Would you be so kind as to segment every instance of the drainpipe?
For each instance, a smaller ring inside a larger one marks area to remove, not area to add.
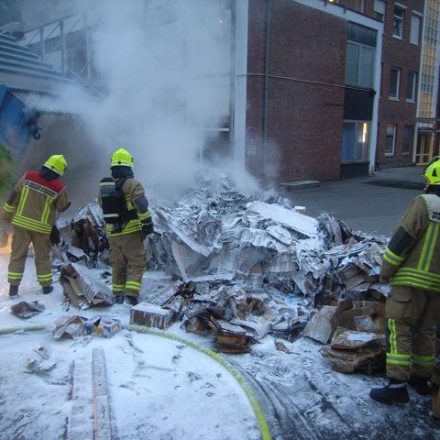
[[[268,147],[268,110],[269,88],[270,55],[270,39],[271,33],[272,11],[272,0],[266,0],[266,23],[265,46],[264,85],[263,112],[263,139],[262,162],[262,167],[263,179],[267,178],[266,173],[267,170],[266,167]]]
[[[231,14],[230,49],[230,87],[229,110],[229,129],[230,151],[231,157],[235,157],[235,150],[236,146],[234,141],[235,137],[235,111],[236,89],[236,49],[237,15],[236,10],[237,6],[236,1],[230,0],[229,6]]]

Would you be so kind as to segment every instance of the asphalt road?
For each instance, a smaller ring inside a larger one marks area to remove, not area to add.
[[[294,204],[306,207],[305,214],[315,217],[324,212],[329,213],[342,220],[352,229],[382,235],[390,236],[399,221],[412,198],[422,193],[423,182],[422,169],[414,167],[407,167],[382,171],[371,177],[358,178],[329,182],[321,182],[319,187],[291,189],[286,190],[286,194]]]

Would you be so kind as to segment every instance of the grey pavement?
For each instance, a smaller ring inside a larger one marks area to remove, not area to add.
[[[315,217],[322,213],[327,212],[342,220],[352,229],[382,235],[390,236],[395,228],[412,198],[422,193],[424,185],[423,168],[412,166],[407,167],[387,169],[377,172],[372,176],[328,182],[321,182],[318,187],[306,188],[285,189],[284,192],[294,204],[307,207],[304,213]]]

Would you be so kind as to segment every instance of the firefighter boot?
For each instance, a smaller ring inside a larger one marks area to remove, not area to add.
[[[48,285],[46,286],[42,286],[42,290],[43,294],[49,294],[53,291],[53,287],[52,285]]]
[[[430,383],[429,378],[424,377],[420,376],[412,375],[409,380],[408,383],[419,395],[425,396],[431,394],[432,389]]]
[[[409,402],[409,397],[407,389],[405,382],[400,381],[391,378],[388,385],[382,388],[371,389],[369,394],[372,399],[378,402],[389,405],[394,404],[401,403],[405,403]]]
[[[126,298],[127,302],[131,305],[134,306],[138,304],[139,303],[138,298],[137,296],[131,296],[127,295]]]
[[[18,290],[19,286],[17,285],[10,285],[9,290],[9,296],[12,297],[17,296],[18,294]]]
[[[125,296],[120,294],[116,295],[114,295],[114,303],[119,304],[123,304],[124,302]]]

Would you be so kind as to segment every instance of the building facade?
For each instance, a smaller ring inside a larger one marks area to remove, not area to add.
[[[210,81],[221,87],[221,110],[212,126],[204,126],[199,129],[210,134],[206,156],[214,156],[212,149],[220,149],[259,178],[281,182],[309,179],[330,180],[368,174],[379,168],[425,163],[438,153],[437,110],[439,51],[439,1],[431,0],[218,0],[216,14],[221,10],[218,20],[223,26],[223,68],[205,75],[202,84],[199,77],[192,83],[205,88]],[[46,59],[95,86],[99,86],[99,76],[94,67],[90,36],[100,20],[99,8],[65,17],[27,32],[25,38],[27,45]],[[167,16],[167,8],[172,8],[172,2],[153,0],[146,3],[152,12],[160,8],[163,13],[164,21],[155,24],[171,30],[173,26],[183,29],[179,43],[196,44],[186,32],[192,28],[187,16]]]

